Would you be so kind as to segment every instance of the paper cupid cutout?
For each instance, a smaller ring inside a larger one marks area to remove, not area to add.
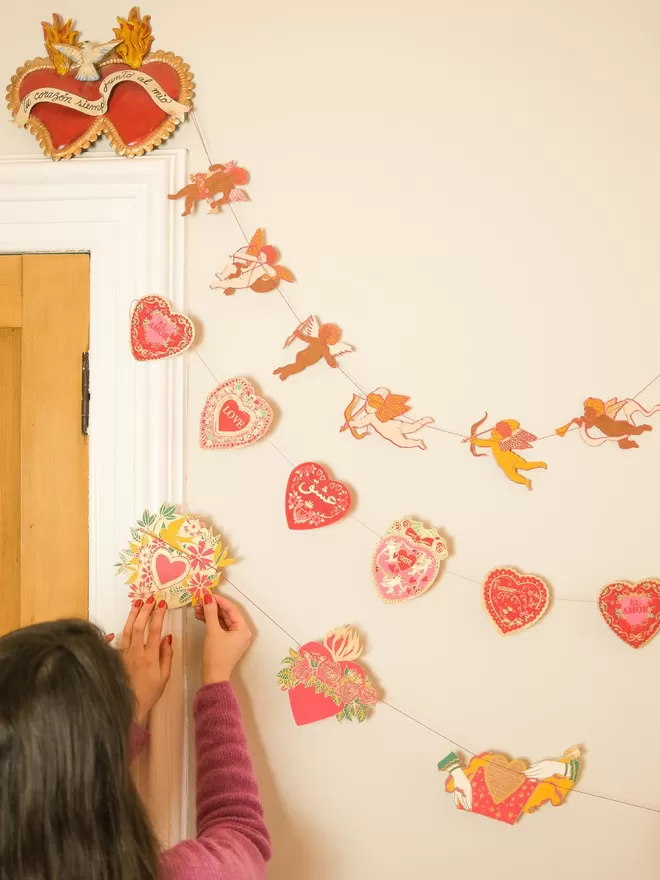
[[[125,574],[130,588],[128,598],[145,600],[153,595],[157,601],[164,599],[171,609],[191,603],[194,605],[219,583],[223,568],[233,563],[234,559],[228,558],[228,547],[222,545],[220,534],[216,535],[200,516],[177,515],[175,507],[164,503],[158,512],[153,514],[146,509],[135,527],[130,530],[131,540],[128,547],[120,553],[120,561],[116,566],[118,575]]]
[[[210,207],[209,214],[215,214],[219,213],[223,205],[233,202],[242,201],[249,201],[249,197],[245,191],[239,187],[249,182],[249,173],[232,161],[225,164],[215,164],[209,167],[208,172],[190,174],[191,183],[174,194],[167,195],[169,200],[176,200],[185,197],[185,209],[182,216],[188,216],[196,207],[197,201],[206,200]]]
[[[660,580],[651,579],[634,584],[623,582],[612,583],[602,589],[599,599],[599,608],[605,621],[615,634],[624,642],[634,648],[641,648],[654,637],[660,627]]]
[[[478,429],[489,416],[486,412],[485,417],[471,426],[470,436],[461,442],[470,442],[470,452],[476,457],[483,457],[486,453],[477,453],[475,447],[490,448],[495,461],[507,477],[512,482],[524,485],[530,490],[532,489],[532,481],[517,472],[540,468],[547,469],[547,463],[540,461],[528,462],[513,450],[532,449],[532,443],[539,438],[521,428],[519,422],[512,419],[504,420],[497,423],[494,428],[485,430],[477,434]],[[490,430],[490,438],[480,438]]]
[[[484,581],[483,596],[486,609],[501,633],[505,635],[520,631],[537,622],[547,610],[550,596],[548,585],[541,578],[519,572],[511,568],[498,568],[489,572]]]
[[[356,718],[359,723],[367,719],[370,710],[379,701],[379,694],[374,683],[356,661],[362,653],[359,634],[348,626],[328,632],[322,644],[315,641],[306,643],[298,650],[290,649],[289,656],[282,661],[284,665],[277,678],[281,689],[288,692],[295,723],[300,726],[335,716],[340,721]]]
[[[310,315],[305,321],[301,322],[285,342],[284,348],[288,347],[296,339],[306,344],[305,348],[297,354],[294,363],[274,370],[274,375],[279,375],[282,382],[294,374],[300,373],[308,367],[317,363],[322,359],[332,368],[337,368],[336,357],[353,351],[353,347],[340,341],[342,330],[336,324],[326,324],[320,325],[317,319]]]
[[[152,41],[149,15],[141,19],[135,6],[126,19],[118,18],[119,27],[114,29],[115,40],[100,42],[81,41],[70,20],[64,23],[58,14],[53,16],[53,23],[42,22],[48,59],[37,58],[24,64],[12,78],[7,93],[9,108],[16,123],[25,127],[35,135],[45,155],[57,160],[77,155],[104,133],[117,154],[129,157],[141,155],[159,145],[169,137],[191,108],[194,83],[188,65],[171,52],[149,52]]]
[[[258,229],[247,246],[241,248],[230,256],[230,263],[216,275],[217,280],[210,285],[211,289],[223,289],[224,295],[233,295],[236,290],[249,288],[258,293],[265,293],[274,290],[282,280],[289,282],[295,281],[293,273],[277,263],[280,254],[275,247],[265,244],[265,234],[263,229]]]
[[[507,755],[494,752],[485,752],[476,756],[465,766],[453,751],[438,763],[438,769],[448,774],[444,790],[452,794],[457,808],[514,825],[522,815],[535,812],[546,803],[561,807],[569,791],[574,787],[579,773],[581,752],[577,746],[564,751],[562,758],[539,761],[530,767],[526,761],[520,759],[510,760]]]
[[[201,447],[207,449],[232,449],[252,444],[261,438],[270,427],[273,417],[273,412],[269,404],[262,398],[257,396],[253,387],[247,379],[239,377],[230,379],[220,384],[208,397],[201,416],[200,435]]]
[[[140,299],[134,307],[131,315],[130,330],[131,351],[136,360],[141,361],[164,359],[183,352],[192,345],[195,335],[194,325],[190,319],[184,315],[173,312],[165,299],[151,294]]]
[[[320,528],[336,522],[347,514],[351,505],[351,496],[347,488],[343,483],[329,479],[326,469],[313,462],[308,462],[297,466],[291,473],[287,484],[285,509],[288,526],[293,530],[303,530]]]
[[[647,424],[636,424],[633,417],[639,414],[643,417],[649,417],[660,411],[660,404],[647,410],[632,398],[619,401],[616,397],[606,401],[592,397],[584,401],[584,415],[575,418],[560,428],[556,429],[556,434],[563,437],[574,424],[579,427],[581,437],[587,445],[595,447],[608,442],[616,442],[621,449],[638,448],[638,442],[632,438],[652,430],[652,426]]]
[[[441,562],[448,557],[447,543],[435,528],[425,528],[423,523],[408,517],[392,524],[377,546],[372,559],[372,578],[381,599],[388,603],[398,603],[420,596],[432,586],[438,575]]]
[[[373,431],[399,448],[413,448],[428,449],[423,439],[412,436],[425,426],[434,422],[433,418],[427,417],[414,421],[404,416],[411,408],[406,404],[410,397],[391,393],[385,388],[378,388],[365,398],[355,393],[344,413],[344,423],[339,431],[349,430],[353,437],[360,440],[366,437]]]

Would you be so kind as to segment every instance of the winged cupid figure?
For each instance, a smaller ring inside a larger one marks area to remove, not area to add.
[[[115,40],[104,43],[99,43],[87,41],[82,41],[78,46],[60,43],[53,44],[53,47],[72,62],[72,67],[78,69],[75,79],[86,82],[95,81],[100,78],[96,67],[110,52],[123,42],[122,40]]]
[[[297,353],[294,363],[276,369],[273,375],[279,375],[282,381],[293,375],[301,372],[308,367],[318,363],[322,358],[332,368],[337,368],[336,357],[353,351],[353,347],[340,341],[342,333],[341,329],[335,324],[320,324],[315,317],[310,315],[305,321],[301,322],[285,342],[284,348],[288,347],[295,339],[307,344],[305,349]]]
[[[489,430],[491,436],[487,439],[476,433],[478,429],[488,417],[487,412],[483,419],[471,426],[470,436],[461,442],[470,442],[470,450],[475,457],[483,457],[485,453],[477,453],[475,447],[489,448],[493,454],[494,460],[511,482],[525,485],[528,490],[532,489],[532,481],[517,471],[527,471],[540,468],[547,469],[547,463],[540,461],[528,462],[513,450],[532,449],[532,443],[538,439],[535,435],[521,428],[518,421],[511,419],[498,422],[494,428],[485,430],[480,434],[486,434]]]
[[[653,426],[646,424],[635,424],[632,417],[640,412],[643,416],[649,417],[660,411],[660,404],[646,410],[636,401],[632,399],[619,400],[615,397],[606,402],[597,398],[589,398],[583,403],[584,415],[576,418],[555,431],[562,438],[573,424],[579,427],[581,439],[588,445],[593,447],[600,446],[607,442],[616,442],[621,449],[638,448],[638,443],[632,437],[651,431]]]
[[[428,449],[423,439],[411,436],[434,421],[430,416],[415,421],[403,418],[404,414],[411,409],[407,404],[409,397],[390,393],[387,388],[378,388],[364,398],[355,393],[344,414],[345,421],[340,431],[349,430],[355,439],[364,439],[372,430],[398,447]]]
[[[279,254],[277,248],[265,244],[265,234],[263,229],[258,229],[247,246],[240,249],[230,256],[231,262],[215,276],[218,280],[210,285],[211,289],[222,288],[225,295],[233,295],[237,289],[251,289],[259,293],[265,293],[274,290],[282,280],[289,282],[295,281],[293,272],[277,264]]]

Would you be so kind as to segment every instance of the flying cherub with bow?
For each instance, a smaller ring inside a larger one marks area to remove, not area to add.
[[[521,428],[518,421],[511,419],[498,422],[494,428],[485,430],[480,434],[485,434],[490,429],[490,439],[482,439],[476,432],[488,417],[486,412],[485,417],[471,426],[470,437],[466,438],[461,442],[469,442],[471,453],[476,457],[484,457],[485,453],[477,453],[474,447],[490,448],[497,464],[508,478],[513,482],[524,485],[531,491],[532,487],[531,480],[519,473],[519,470],[527,471],[540,468],[547,469],[547,464],[541,461],[527,462],[513,450],[532,449],[532,443],[538,439],[535,435]]]
[[[296,279],[291,271],[277,264],[279,253],[275,247],[265,244],[265,234],[263,229],[258,229],[247,246],[240,249],[230,256],[231,262],[215,276],[219,279],[210,285],[211,289],[222,288],[225,295],[233,295],[237,289],[251,289],[259,293],[269,292],[277,288],[281,280],[292,282]]]
[[[279,375],[282,381],[293,375],[301,372],[308,367],[317,363],[322,359],[332,368],[337,368],[336,357],[353,351],[353,347],[340,341],[342,333],[341,329],[335,324],[320,324],[314,316],[310,315],[305,321],[301,322],[285,342],[284,348],[288,347],[296,339],[306,343],[306,348],[297,353],[294,363],[276,369],[273,375]]]
[[[414,421],[401,418],[411,408],[407,406],[408,396],[392,394],[385,388],[379,388],[365,397],[355,393],[351,402],[346,409],[344,415],[345,422],[339,431],[349,430],[355,439],[364,439],[372,430],[398,447],[428,449],[423,439],[409,436],[435,421],[430,416]],[[362,405],[355,408],[358,403]]]

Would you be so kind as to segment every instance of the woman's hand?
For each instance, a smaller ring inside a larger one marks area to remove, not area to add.
[[[451,774],[454,782],[454,797],[456,805],[461,805],[465,811],[472,811],[472,801],[473,797],[471,784],[466,775],[463,769],[459,767],[453,770]]]
[[[202,603],[195,605],[195,617],[199,620],[204,620],[206,624],[206,635],[203,648],[202,671],[202,684],[208,684],[228,681],[236,665],[250,645],[252,634],[245,618],[237,606],[222,595],[205,592]]]
[[[563,776],[567,776],[567,763],[556,760],[545,760],[536,763],[523,772],[528,779],[539,780],[547,779],[555,775]]]
[[[173,653],[171,635],[161,638],[163,622],[168,605],[163,599],[156,604],[154,597],[150,596],[145,603],[137,599],[133,604],[122,634],[119,647],[122,654],[136,700],[136,722],[144,727],[148,714],[160,697],[170,677]],[[149,631],[145,642],[145,631],[149,622]]]

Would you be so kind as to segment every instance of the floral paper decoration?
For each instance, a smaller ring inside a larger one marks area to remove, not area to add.
[[[442,561],[448,557],[448,548],[445,540],[435,528],[426,528],[422,522],[409,517],[393,522],[377,546],[372,559],[372,578],[379,596],[386,603],[397,603],[418,597],[428,590],[434,583],[438,575]]]
[[[200,441],[203,449],[233,449],[252,444],[261,438],[267,431],[272,423],[273,411],[267,401],[257,395],[251,383],[245,378],[237,377],[224,381],[209,395],[202,413],[200,427]]]
[[[314,641],[306,643],[297,650],[291,649],[277,677],[281,690],[288,692],[295,723],[300,726],[335,716],[340,721],[357,719],[358,723],[366,720],[371,710],[379,701],[379,693],[374,683],[357,661],[362,652],[359,635],[351,627],[342,627],[328,633],[322,643]]]
[[[447,792],[453,794],[456,807],[460,810],[474,813],[514,825],[523,814],[534,813],[547,802],[560,807],[577,780],[580,767],[580,750],[576,746],[566,750],[561,758],[541,761],[531,766],[521,759],[510,760],[508,756],[495,752],[485,752],[476,756],[465,766],[453,751],[438,763],[438,769],[448,774],[445,787]]]
[[[286,492],[285,509],[288,527],[293,530],[306,530],[324,527],[338,521],[348,513],[351,505],[351,494],[343,483],[330,479],[326,470],[320,465],[314,462],[306,462],[294,468],[289,477]]]
[[[372,431],[399,448],[412,448],[427,449],[425,441],[417,435],[420,430],[434,421],[430,416],[415,420],[410,419],[404,415],[411,409],[407,404],[409,397],[391,393],[385,388],[379,388],[365,397],[354,394],[344,413],[344,422],[339,431],[349,430],[353,437],[360,440],[366,438]]]
[[[634,584],[623,582],[611,583],[602,589],[599,599],[599,609],[606,623],[615,634],[628,645],[634,648],[643,647],[654,637],[660,628],[660,580],[650,579]]]
[[[130,324],[130,340],[133,357],[140,361],[146,361],[164,359],[186,351],[194,343],[195,331],[192,321],[186,316],[172,311],[167,301],[157,295],[150,295],[141,298],[133,308]]]
[[[118,18],[119,28],[115,29],[116,39],[98,42],[81,41],[70,20],[64,23],[59,15],[53,15],[53,24],[42,23],[49,58],[37,58],[25,63],[12,78],[7,93],[9,109],[15,122],[35,135],[45,155],[54,159],[69,158],[88,148],[103,132],[118,155],[130,157],[139,156],[159,145],[168,138],[192,107],[193,79],[187,64],[170,52],[149,52],[153,39],[148,15],[141,19],[135,6],[127,19]]]
[[[164,503],[156,514],[145,510],[136,527],[130,529],[131,540],[128,547],[120,553],[120,561],[116,566],[118,575],[126,575],[130,598],[145,600],[153,595],[156,600],[164,599],[171,609],[200,601],[204,593],[213,589],[219,583],[223,569],[236,561],[228,556],[228,548],[201,517],[188,514],[178,515],[174,506]]]
[[[485,578],[483,588],[483,596],[486,609],[489,615],[502,634],[507,635],[524,629],[536,623],[545,613],[548,607],[550,596],[549,589],[545,581],[536,576],[522,573],[512,568],[501,567],[490,571]]]

